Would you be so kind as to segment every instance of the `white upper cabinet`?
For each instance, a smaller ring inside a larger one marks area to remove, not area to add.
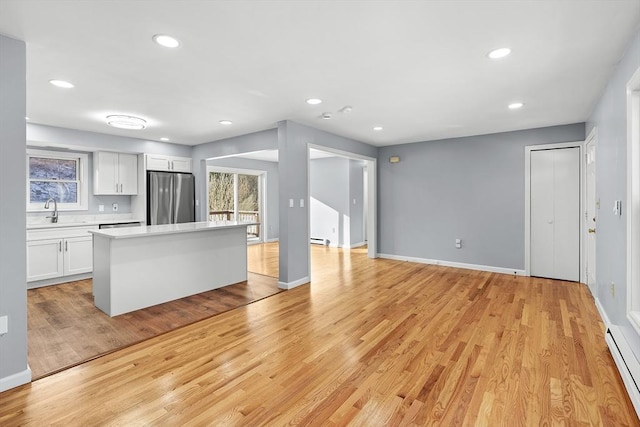
[[[148,154],[146,156],[146,170],[160,171],[183,172],[192,173],[192,159],[190,158],[171,156]]]
[[[94,175],[94,195],[134,195],[138,194],[138,185],[137,156],[134,154],[130,154],[107,152],[95,152],[93,157]]]

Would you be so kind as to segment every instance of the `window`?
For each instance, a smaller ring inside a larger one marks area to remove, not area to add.
[[[209,167],[208,172],[209,221],[233,220],[259,222],[264,221],[260,206],[262,198],[261,192],[263,172],[256,171],[216,168]],[[260,225],[247,227],[248,239],[253,240],[261,240]]]
[[[88,196],[87,170],[88,156],[85,154],[64,152],[27,150],[27,180],[26,184],[27,198],[27,211],[46,211],[43,204],[52,197],[57,203],[58,210],[88,210],[87,200]]]

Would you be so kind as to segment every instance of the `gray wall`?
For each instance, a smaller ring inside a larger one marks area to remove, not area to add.
[[[351,153],[375,158],[379,152],[377,148],[363,143],[289,121],[278,122],[278,143],[280,170],[280,256],[279,263],[281,283],[291,283],[299,281],[309,276],[309,241],[307,203],[303,209],[299,207],[299,199],[309,200],[307,149],[308,144],[337,149]],[[289,199],[294,199],[295,207],[289,209]]]
[[[524,190],[525,146],[584,140],[584,123],[569,125],[384,147],[379,150],[378,201],[379,253],[514,269],[524,269]],[[401,163],[391,164],[388,160],[390,156],[401,156]],[[455,249],[455,238],[462,239],[462,249]]]
[[[341,157],[333,157],[313,160],[309,164],[310,188],[310,237],[329,239],[331,246],[342,246],[350,243],[349,180],[349,160]]]
[[[596,171],[596,189],[601,207],[597,216],[596,253],[596,280],[598,288],[597,296],[611,322],[620,326],[636,355],[640,360],[640,339],[626,318],[627,306],[626,259],[626,215],[615,216],[611,210],[615,200],[622,200],[623,210],[627,205],[626,195],[627,187],[627,156],[626,85],[640,65],[640,31],[631,40],[625,56],[619,63],[602,96],[587,123],[587,133],[597,126]],[[610,295],[609,286],[612,282],[616,284],[615,296]]]
[[[278,207],[279,197],[279,170],[277,162],[264,161],[233,157],[208,160],[206,165],[215,166],[219,166],[229,168],[238,168],[266,172],[266,224],[262,224],[263,230],[266,229],[266,240],[273,240],[278,238],[279,234],[279,211]]]
[[[0,201],[0,301],[0,316],[8,316],[8,333],[0,337],[0,391],[30,381],[31,377],[27,363],[26,265],[26,219],[25,215],[26,203],[25,189],[23,184],[26,171],[25,153],[26,141],[25,119],[26,109],[26,47],[24,42],[5,37],[0,35]]]
[[[352,245],[359,244],[364,242],[364,192],[363,171],[365,164],[363,161],[349,160],[349,192],[350,244]]]
[[[196,181],[196,197],[198,205],[196,209],[196,220],[200,221],[207,218],[206,194],[207,188],[206,165],[207,159],[216,158],[251,152],[277,149],[278,144],[277,139],[277,129],[270,129],[263,131],[254,133],[198,145],[194,147],[192,152],[193,162],[193,170]]]
[[[330,240],[331,246],[349,247],[354,244],[362,243],[364,239],[363,226],[363,172],[364,162],[339,157],[311,160],[310,165],[310,237],[325,238]]]

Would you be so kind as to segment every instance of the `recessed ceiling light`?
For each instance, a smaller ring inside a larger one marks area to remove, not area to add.
[[[31,117],[25,116],[25,120],[27,120],[27,121],[31,119],[29,118]]]
[[[376,131],[382,131],[383,129],[384,128],[380,126],[377,126],[373,127],[373,130]]]
[[[322,100],[317,98],[311,98],[306,100],[306,103],[312,105],[317,105],[322,103]]]
[[[507,48],[499,48],[489,52],[487,56],[492,59],[497,59],[502,58],[507,56],[511,53],[511,49]]]
[[[511,109],[518,109],[523,107],[524,105],[524,103],[520,102],[516,102],[508,105],[508,108]]]
[[[222,125],[229,125],[233,124],[233,122],[229,120],[221,120],[218,122]]]
[[[344,113],[348,113],[352,112],[353,108],[353,107],[347,105],[340,109],[339,112]]]
[[[161,137],[160,140],[165,142],[169,141],[169,138],[165,137]]]
[[[140,130],[146,128],[146,120],[137,117],[122,115],[110,115],[106,117],[107,121],[107,124],[113,127],[124,129],[135,130]]]
[[[55,86],[62,88],[72,88],[75,86],[71,83],[66,81],[53,79],[54,80],[49,80],[49,83]]]
[[[332,114],[328,112],[324,112],[326,113],[323,113],[321,117],[322,117],[322,119],[326,120],[330,120],[332,118]]]
[[[162,34],[157,34],[153,36],[153,41],[160,45],[164,47],[171,48],[175,48],[180,46],[180,42],[175,38],[171,36]]]

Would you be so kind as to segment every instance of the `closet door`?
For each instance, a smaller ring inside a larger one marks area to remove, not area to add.
[[[579,147],[532,151],[530,168],[531,198],[531,233],[530,264],[531,275],[535,276],[574,281],[579,281],[580,225],[580,168]]]

